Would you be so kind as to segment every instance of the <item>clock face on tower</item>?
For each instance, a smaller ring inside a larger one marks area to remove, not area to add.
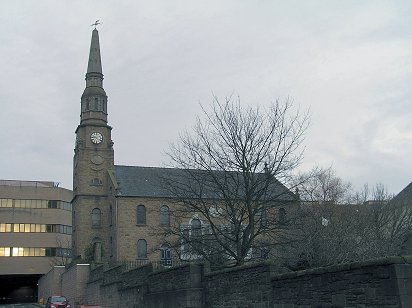
[[[95,144],[100,144],[103,140],[103,135],[99,132],[92,132],[90,136],[91,141]]]

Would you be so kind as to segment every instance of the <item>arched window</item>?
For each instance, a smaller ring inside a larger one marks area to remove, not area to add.
[[[265,208],[261,208],[261,212],[260,215],[261,213],[260,222],[260,226],[262,229],[266,229],[267,227],[268,222],[267,213],[267,209]]]
[[[147,244],[146,240],[142,239],[139,239],[137,243],[137,258],[140,259],[147,259]]]
[[[91,213],[92,226],[94,227],[98,227],[101,226],[101,210],[98,208],[94,208]]]
[[[202,230],[201,221],[196,218],[191,221],[191,228],[190,245],[193,250],[194,253],[197,254],[203,251],[202,234]]]
[[[171,266],[172,264],[172,256],[171,249],[169,244],[165,243],[160,247],[160,258],[161,264],[167,266]]]
[[[102,258],[103,250],[102,241],[99,237],[95,237],[92,241],[93,252],[92,259],[96,262],[101,262]]]
[[[284,208],[280,208],[278,212],[279,216],[279,224],[284,225],[286,224],[286,210]]]
[[[169,209],[166,205],[162,205],[160,209],[160,225],[163,226],[170,226],[170,214]]]
[[[191,223],[192,236],[201,236],[201,224],[200,220],[196,218],[197,219],[193,219]]]
[[[146,209],[144,205],[138,205],[137,208],[137,217],[136,221],[138,225],[145,225],[146,223]]]

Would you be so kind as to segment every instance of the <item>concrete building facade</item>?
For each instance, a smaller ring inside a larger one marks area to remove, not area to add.
[[[0,298],[10,302],[17,297],[21,299],[33,297],[36,289],[37,279],[43,274],[47,273],[52,266],[67,263],[70,257],[72,226],[72,209],[71,205],[72,191],[59,187],[55,182],[0,180]],[[22,292],[27,295],[22,296]]]

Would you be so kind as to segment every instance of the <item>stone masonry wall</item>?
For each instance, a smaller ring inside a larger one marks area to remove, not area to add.
[[[272,299],[271,276],[272,269],[270,263],[261,263],[257,264],[247,265],[240,267],[206,274],[204,280],[205,307],[223,307],[227,308],[238,307],[272,307]]]
[[[154,272],[148,276],[146,288],[146,292],[144,295],[144,307],[152,308],[165,307],[180,307],[201,308],[203,300],[202,285],[202,280],[204,272],[204,268],[203,264],[188,264],[158,272]]]
[[[62,294],[61,277],[65,270],[65,266],[54,266],[49,272],[41,277],[38,284],[39,285],[38,290],[38,296],[39,300],[42,299],[45,303],[48,297],[49,296],[55,294]]]
[[[118,266],[108,270],[103,273],[103,282],[100,287],[101,301],[102,302],[98,303],[104,307],[109,307],[113,308],[122,307],[120,304],[120,298],[119,290],[122,285],[122,266]]]
[[[293,307],[403,307],[412,307],[412,258],[390,257],[382,259],[348,264],[296,272],[273,277],[272,283],[274,308]]]
[[[70,303],[76,307],[80,304],[85,303],[86,293],[86,284],[89,279],[90,269],[90,264],[78,264],[69,268],[61,275],[62,283],[62,295],[66,296]]]
[[[151,265],[124,272],[121,266],[105,270],[102,266],[90,271],[88,282],[80,279],[86,277],[84,273],[80,275],[78,270],[70,269],[62,275],[63,294],[71,298],[79,296],[79,289],[83,288],[87,294],[85,304],[98,304],[105,308],[127,307],[161,308],[159,307],[178,308],[305,308],[342,307],[378,307],[393,308],[398,307],[407,308],[412,307],[412,257],[390,257],[366,262],[362,262],[275,275],[276,272],[270,263],[264,262],[211,273],[204,264],[190,264],[154,272]],[[77,284],[77,295],[66,289],[71,278],[70,285]],[[44,290],[50,279],[41,278],[39,290]],[[84,266],[81,270],[90,269]]]
[[[100,287],[103,283],[103,277],[104,269],[103,265],[100,265],[90,271],[89,279],[86,286],[86,300],[84,304],[93,305],[98,305],[101,301]]]

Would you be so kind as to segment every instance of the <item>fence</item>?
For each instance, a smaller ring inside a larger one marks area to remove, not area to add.
[[[131,261],[112,261],[105,265],[108,268],[110,268],[118,266],[122,266],[122,270],[125,271],[129,271],[146,265],[151,264],[153,268],[153,271],[160,271],[160,270],[174,267],[184,265],[189,263],[188,261],[176,260],[171,261],[166,264],[167,263],[160,261],[138,260],[135,260]]]

